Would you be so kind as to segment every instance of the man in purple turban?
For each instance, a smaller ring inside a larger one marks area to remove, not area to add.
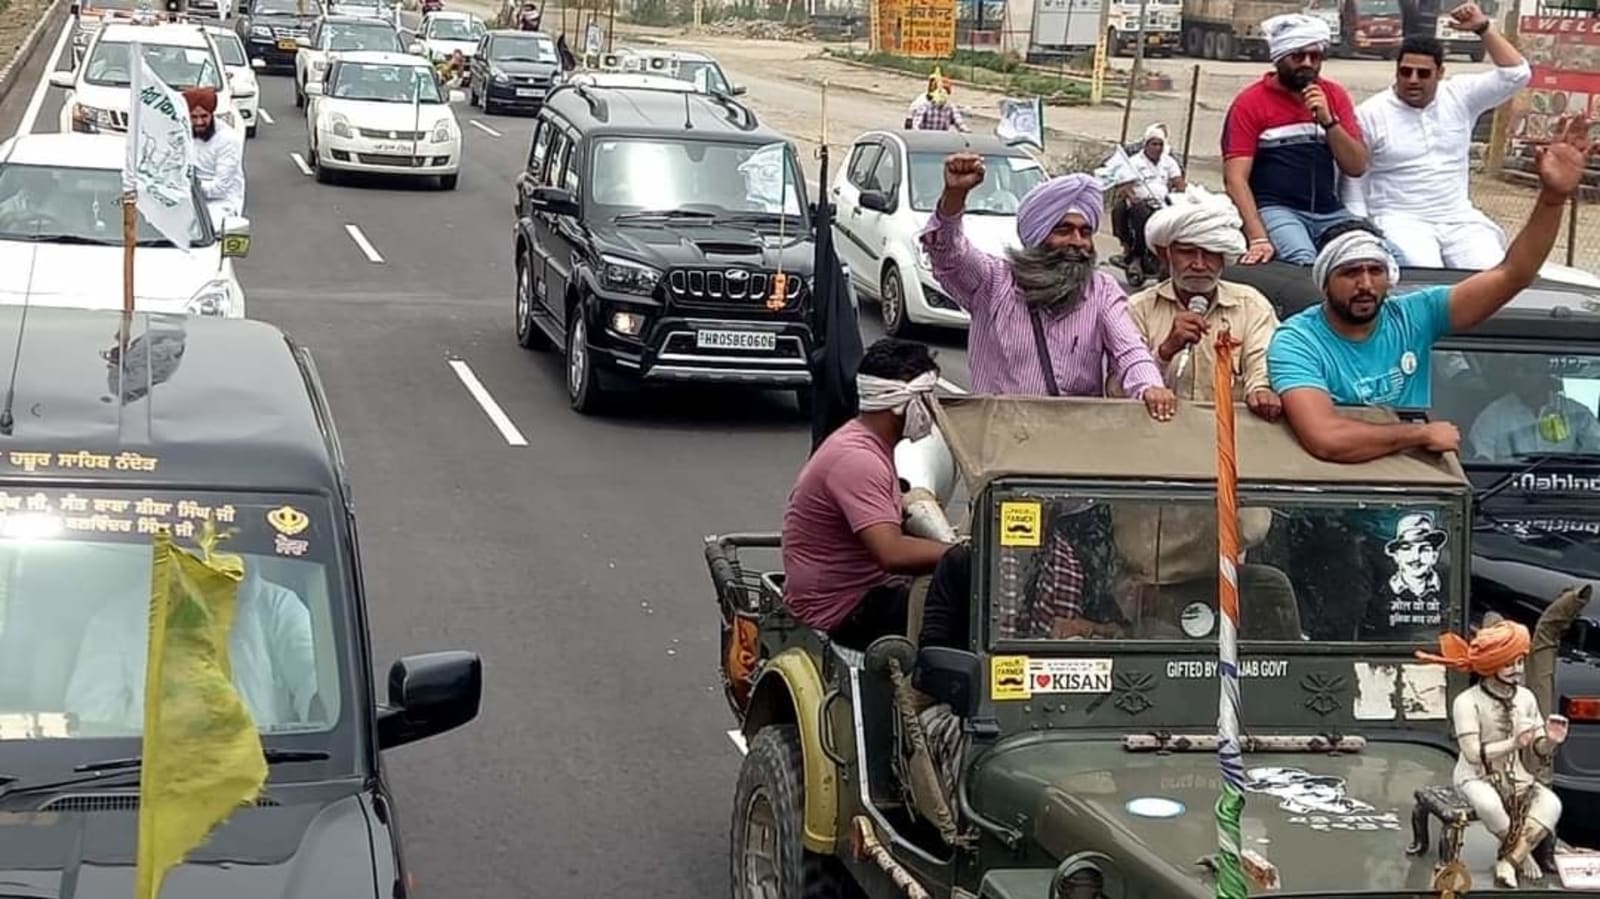
[[[1022,246],[997,259],[973,246],[963,235],[961,220],[968,193],[985,179],[983,157],[961,152],[946,159],[944,188],[936,209],[921,237],[936,279],[955,302],[970,314],[969,363],[974,393],[1103,397],[1107,369],[1119,377],[1124,395],[1143,400],[1152,417],[1165,421],[1173,416],[1176,402],[1130,315],[1126,294],[1112,277],[1099,269],[1093,237],[1101,224],[1103,200],[1099,181],[1088,174],[1070,174],[1049,180],[1030,191],[1018,207],[1017,230]]]

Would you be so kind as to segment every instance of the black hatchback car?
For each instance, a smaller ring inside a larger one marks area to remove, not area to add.
[[[1472,607],[1475,618],[1491,610],[1530,626],[1565,587],[1600,584],[1600,380],[1600,289],[1542,278],[1472,331],[1443,337],[1431,356],[1432,407],[1426,416],[1455,423],[1463,436],[1461,462],[1480,493],[1474,507]],[[1561,643],[1556,679],[1557,710],[1573,722],[1569,737],[1557,758],[1553,785],[1567,798],[1561,828],[1575,837],[1600,835],[1600,687],[1600,609],[1586,609]],[[1277,263],[1231,268],[1224,277],[1259,288],[1285,318],[1322,301],[1306,267]],[[1473,272],[1407,268],[1391,296],[1425,286],[1454,284]]]
[[[324,14],[320,0],[239,0],[235,29],[245,45],[250,60],[261,59],[268,70],[293,70],[299,46],[308,40],[312,25]]]
[[[616,382],[698,382],[794,389],[803,409],[809,404],[811,331],[807,322],[812,293],[813,225],[793,145],[729,96],[674,89],[616,88],[571,84],[554,90],[538,117],[526,170],[518,179],[513,240],[517,277],[515,325],[519,342],[529,349],[552,342],[567,353],[567,391],[574,410],[593,412]]]
[[[406,657],[389,669],[386,702],[375,679],[347,468],[310,355],[269,325],[252,321],[135,314],[126,351],[117,340],[119,313],[4,306],[0,326],[21,338],[15,386],[15,424],[0,434],[0,662],[0,895],[122,899],[132,893],[136,862],[141,739],[153,532],[166,528],[187,548],[206,520],[231,533],[224,547],[245,562],[229,643],[233,680],[261,735],[270,777],[254,806],[237,810],[165,881],[164,899],[408,896],[411,890],[382,752],[465,724],[478,713],[483,678],[477,655],[456,651]]]
[[[471,61],[468,93],[471,105],[480,106],[487,114],[502,111],[535,112],[542,107],[548,94],[562,79],[561,61],[555,41],[544,33],[497,29],[484,35]]]

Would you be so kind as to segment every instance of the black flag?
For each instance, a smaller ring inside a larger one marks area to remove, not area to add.
[[[812,452],[835,430],[858,414],[858,399],[855,383],[856,372],[864,353],[857,314],[847,276],[833,246],[832,226],[834,209],[827,195],[828,150],[825,144],[820,150],[819,200],[816,205],[815,227],[814,292],[812,299],[812,322],[813,346],[809,360],[813,386]]]

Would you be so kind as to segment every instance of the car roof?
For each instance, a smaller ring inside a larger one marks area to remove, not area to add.
[[[418,56],[390,51],[341,51],[338,55],[338,60],[343,63],[388,64],[406,67],[430,68],[428,61]]]
[[[459,11],[446,11],[443,10],[431,13],[426,17],[429,19],[456,19],[469,21],[474,20],[482,21],[481,17],[475,14]]]
[[[366,16],[341,14],[323,16],[321,20],[324,25],[331,24],[356,25],[383,25],[393,29],[392,23],[388,19]]]
[[[204,30],[215,38],[220,37],[240,40],[238,34],[230,28],[222,26],[209,26],[204,26]]]
[[[517,29],[494,29],[486,32],[489,36],[528,36],[541,37],[547,40],[554,42],[555,39],[545,32],[539,31],[529,31]]]
[[[1547,278],[1539,278],[1487,320],[1459,337],[1546,340],[1590,340],[1600,338],[1600,290]],[[1322,303],[1323,297],[1310,277],[1310,267],[1276,261],[1256,266],[1235,265],[1224,271],[1224,279],[1258,288],[1272,303],[1282,319]],[[1451,286],[1478,272],[1463,270],[1402,268],[1400,282],[1391,289],[1390,297],[1432,286]]]
[[[11,164],[121,170],[126,160],[126,140],[121,134],[89,134],[66,132],[20,134],[0,144],[0,165]]]
[[[715,58],[703,52],[677,49],[657,48],[643,48],[629,47],[627,48],[617,48],[613,52],[619,55],[633,55],[648,58],[667,58],[688,61],[698,61],[716,63]]]
[[[934,416],[964,479],[978,487],[998,477],[1015,477],[1211,483],[1216,480],[1216,438],[1214,403],[1189,402],[1169,422],[1152,421],[1143,403],[1127,400],[1005,396],[937,397]],[[1238,475],[1240,483],[1457,489],[1467,487],[1466,476],[1453,455],[1402,453],[1359,464],[1323,462],[1305,452],[1286,423],[1270,423],[1241,410],[1235,417]],[[1392,411],[1373,408],[1343,410],[1346,415],[1376,422],[1399,421]]]
[[[101,27],[99,40],[110,43],[139,41],[145,43],[178,46],[209,47],[208,40],[203,27],[197,24],[179,23],[166,23],[155,25],[141,25],[122,23],[110,23]]]
[[[254,320],[140,313],[132,315],[126,365],[106,361],[116,342],[121,312],[9,305],[0,308],[0,330],[9,349],[27,316],[16,364],[15,421],[12,434],[1,436],[15,473],[15,453],[27,451],[88,452],[113,455],[131,451],[160,460],[154,472],[106,470],[106,481],[124,477],[191,486],[270,491],[342,490],[342,473],[332,427],[294,344],[276,327]]]
[[[964,151],[987,155],[1028,159],[1034,159],[1023,147],[1007,144],[992,135],[930,130],[908,130],[896,131],[878,130],[866,132],[858,136],[852,143],[870,139],[896,139],[903,143],[909,152],[931,152],[945,154]]]
[[[568,83],[593,85],[597,87],[634,88],[652,89],[680,93],[694,93],[698,90],[694,84],[671,76],[634,72],[589,70],[573,74]]]
[[[586,132],[598,134],[659,134],[665,131],[687,139],[712,138],[754,144],[787,141],[785,136],[760,124],[749,109],[731,98],[697,92],[640,87],[620,87],[562,84],[548,95],[546,105]],[[692,128],[685,129],[686,116]]]

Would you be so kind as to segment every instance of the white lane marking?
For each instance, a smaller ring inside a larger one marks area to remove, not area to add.
[[[939,386],[949,391],[958,395],[966,395],[969,391],[950,381],[941,377],[937,382]]]
[[[469,120],[469,124],[494,137],[502,137],[502,134],[494,129],[487,126],[477,120]]]
[[[292,160],[302,173],[302,174],[310,177],[313,173],[306,160],[300,153],[291,151],[290,156]]]
[[[266,109],[258,108],[257,113],[262,122],[270,125],[275,123],[273,118]]]
[[[384,260],[357,225],[346,223],[345,228],[349,235],[370,262],[383,264]]]
[[[528,446],[526,439],[479,380],[464,360],[449,360],[449,364],[463,384],[501,434],[508,444],[515,446]]]
[[[36,86],[19,124],[17,134],[31,134],[42,107],[46,95],[51,88],[49,77],[57,68],[60,58],[71,36],[74,26],[73,19],[69,18],[63,22],[60,34]]]
[[[738,730],[728,730],[727,735],[742,755],[748,754],[748,747],[745,739],[742,733]]]

